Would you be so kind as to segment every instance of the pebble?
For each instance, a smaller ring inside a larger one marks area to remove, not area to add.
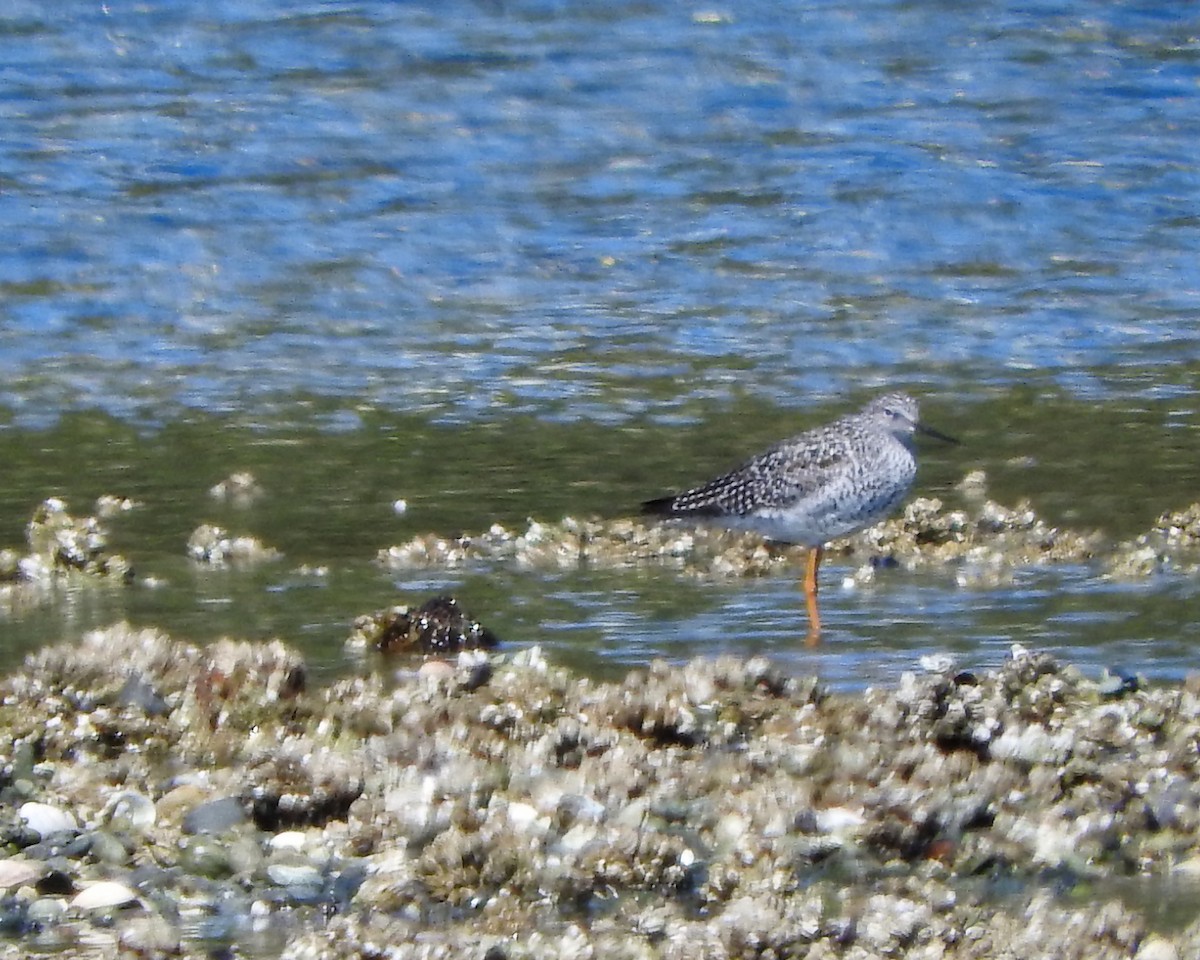
[[[231,876],[236,872],[230,858],[228,845],[208,836],[201,836],[181,842],[179,849],[179,862],[188,871],[198,876],[213,879],[221,879]]]
[[[306,835],[300,831],[283,831],[272,836],[269,841],[270,848],[274,851],[290,851],[299,852],[303,849],[307,841]]]
[[[127,863],[130,858],[130,851],[122,841],[107,831],[97,830],[88,835],[89,842],[87,852],[90,856],[98,861],[112,865],[121,865]]]
[[[175,957],[182,954],[182,939],[179,929],[160,915],[130,917],[121,930],[118,939],[122,952],[136,958],[162,958]]]
[[[1180,953],[1173,943],[1158,935],[1151,935],[1142,942],[1133,960],[1179,960]]]
[[[241,801],[233,797],[224,797],[202,803],[191,810],[183,817],[182,826],[185,833],[192,834],[221,834],[248,821],[246,811]]]
[[[157,819],[157,810],[154,803],[146,796],[135,791],[123,791],[111,796],[102,813],[102,819],[111,826],[144,832],[154,825]]]
[[[74,832],[78,829],[78,823],[71,813],[58,807],[39,802],[30,801],[21,805],[18,814],[28,827],[43,839],[58,834]]]
[[[29,903],[26,913],[26,917],[31,923],[45,925],[59,922],[67,910],[66,901],[59,897],[48,896],[36,898]]]
[[[266,860],[262,849],[252,834],[235,836],[232,842],[228,842],[222,837],[220,846],[224,850],[229,868],[238,876],[249,876],[259,871]]]
[[[917,662],[923,671],[934,674],[948,674],[956,670],[957,662],[952,655],[945,653],[938,653],[920,656]]]
[[[189,811],[212,798],[212,791],[196,783],[184,783],[173,787],[161,796],[155,804],[156,820],[169,824],[178,824]]]
[[[265,545],[255,537],[247,535],[233,536],[221,527],[210,524],[201,524],[190,536],[186,546],[188,556],[197,561],[215,566],[224,566],[230,564],[250,564],[279,559],[281,555],[278,550]]]
[[[36,861],[31,861],[15,858],[0,859],[0,889],[10,889],[35,883],[39,880],[48,872],[49,868],[44,862]]]
[[[84,888],[70,902],[70,907],[77,910],[90,911],[103,910],[128,906],[140,900],[138,893],[124,884],[116,881],[98,881]]]
[[[170,712],[170,706],[157,692],[152,685],[136,674],[131,674],[118,694],[118,702],[124,705],[136,707],[151,716],[163,716]]]
[[[417,671],[417,675],[421,680],[434,685],[445,682],[454,677],[456,670],[454,665],[444,660],[438,659],[430,659],[421,664]]]
[[[210,488],[209,493],[213,499],[228,502],[239,507],[246,507],[251,505],[263,495],[264,491],[254,475],[247,471],[239,471],[231,474],[225,479]]]
[[[274,882],[282,886],[291,887],[303,886],[316,887],[321,885],[323,881],[322,873],[315,867],[310,864],[298,863],[277,863],[268,865],[266,872],[269,878]]]

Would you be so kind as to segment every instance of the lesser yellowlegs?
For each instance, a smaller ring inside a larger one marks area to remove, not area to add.
[[[730,528],[755,531],[773,540],[808,547],[804,588],[809,619],[808,643],[817,642],[821,627],[817,601],[817,576],[825,543],[870,526],[890,513],[902,502],[916,475],[912,438],[916,431],[950,442],[957,441],[919,423],[917,401],[903,393],[889,393],[870,402],[859,411],[775,445],[739,467],[707,483],[681,493],[646,501],[642,512],[663,517],[703,520]]]

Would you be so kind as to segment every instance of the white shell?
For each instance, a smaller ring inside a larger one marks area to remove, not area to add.
[[[48,804],[36,802],[26,802],[19,808],[19,815],[26,823],[29,828],[36,832],[43,838],[54,834],[78,829],[77,821],[70,812]]]
[[[105,822],[122,821],[135,829],[144,831],[155,824],[157,817],[156,807],[149,798],[135,791],[122,791],[111,797],[105,806],[102,816]]]
[[[85,888],[71,900],[70,905],[73,909],[86,910],[99,910],[124,906],[139,902],[139,896],[134,890],[122,883],[114,881],[99,881]]]
[[[278,851],[285,850],[298,852],[302,850],[307,840],[306,835],[300,831],[285,831],[272,836],[269,843],[272,850]]]

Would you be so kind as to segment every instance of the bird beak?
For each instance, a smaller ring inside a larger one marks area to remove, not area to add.
[[[957,439],[934,429],[920,424],[916,424],[915,428],[917,432],[948,443],[957,445],[961,442]]]

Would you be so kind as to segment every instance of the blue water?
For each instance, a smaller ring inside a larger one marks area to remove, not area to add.
[[[332,421],[353,428],[355,404],[422,410],[451,419],[524,410],[555,418],[667,415],[680,398],[753,392],[790,405],[896,379],[959,392],[1036,377],[1097,395],[1161,395],[1154,370],[1197,357],[1200,101],[1200,15],[1187,6],[1126,3],[582,4],[552,3],[29,3],[11,0],[0,10],[0,225],[0,375],[19,424],[42,424],[65,408],[94,406],[155,424],[190,408],[292,418],[296,396],[338,397],[347,409]]]
[[[603,502],[610,516],[664,484],[695,481],[753,451],[728,444],[710,462],[637,464],[663,451],[608,442],[602,464],[587,464],[588,449],[543,448],[535,430],[481,462],[466,448],[462,476],[389,473],[385,457],[403,461],[409,438],[387,435],[340,474],[305,429],[371,434],[379,411],[453,425],[509,423],[679,426],[738,410],[835,411],[883,384],[911,388],[964,432],[962,452],[931,452],[941,476],[1027,464],[1007,481],[1013,497],[1040,491],[1128,530],[1181,503],[1194,463],[1200,340],[1200,8],[1114,2],[605,3],[507,2],[6,2],[0,5],[0,426],[13,446],[41,449],[68,412],[95,409],[149,433],[217,416],[280,438],[275,464],[294,459],[298,501],[320,504],[310,515],[281,509],[256,532],[338,572],[433,523],[420,510],[384,527],[391,497],[441,505],[438,530],[477,529],[495,515],[551,518]],[[830,651],[821,668],[841,684],[862,680],[864,641],[885,645],[906,664],[931,645],[1001,652],[1013,638],[1039,641],[1072,656],[1139,658],[1164,677],[1188,669],[1190,588],[1173,582],[1126,594],[1091,571],[1029,579],[981,598],[944,580],[858,598],[830,594]],[[474,612],[583,660],[625,663],[724,649],[789,652],[796,598],[781,582],[697,594],[689,611],[657,611],[640,586],[517,580]],[[11,531],[46,492],[132,487],[154,510],[187,503],[146,536],[181,553],[207,486],[265,450],[231,445],[228,460],[200,460],[189,477],[135,474],[140,455],[98,443],[83,464],[51,451],[41,473],[6,474],[0,491]],[[357,609],[307,608],[294,599],[282,625],[333,650]],[[1094,434],[1066,433],[1040,403],[1047,395],[1095,404]],[[200,632],[215,601],[201,588],[175,620],[160,610],[164,627]],[[275,626],[272,602],[238,594],[233,622]],[[1136,461],[1123,453],[1132,434],[1161,433],[1155,459]],[[32,638],[85,628],[87,618],[31,628],[32,613],[11,616]],[[99,606],[95,620],[155,606],[142,596]],[[359,525],[381,524],[376,542],[336,538]],[[758,435],[759,421],[727,425],[724,436]],[[446,519],[447,504],[466,501],[475,513]],[[748,622],[745,605],[777,611]],[[1021,423],[996,423],[1000,405]],[[162,574],[152,552],[140,567]]]

